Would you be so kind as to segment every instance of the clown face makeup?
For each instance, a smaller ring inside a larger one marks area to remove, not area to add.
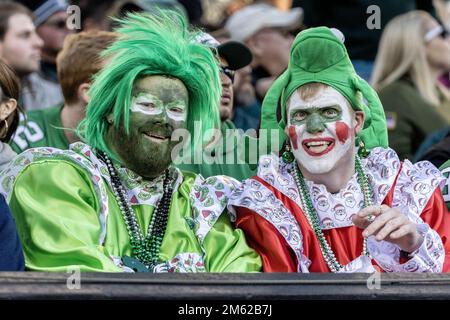
[[[290,139],[292,150],[296,159],[306,170],[312,174],[321,174],[329,172],[335,167],[337,163],[354,145],[356,120],[354,120],[354,113],[344,96],[332,87],[328,87],[315,96],[307,101],[302,99],[297,91],[294,92],[287,102],[287,114],[288,118],[287,133]]]
[[[126,166],[145,178],[152,178],[161,174],[171,164],[171,152],[178,141],[170,141],[173,130],[186,128],[186,123],[188,108],[188,91],[182,82],[178,79],[161,76],[148,76],[137,81],[134,86],[130,110],[129,125],[129,134],[127,134],[122,123],[118,129],[112,125],[107,135],[109,142]]]

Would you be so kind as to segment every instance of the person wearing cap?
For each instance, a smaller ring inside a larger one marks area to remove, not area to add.
[[[252,68],[249,64],[237,70],[234,75],[233,88],[233,114],[232,121],[236,127],[245,131],[259,128],[261,107],[261,103],[256,94],[255,88],[253,84]],[[222,28],[211,33],[211,35],[221,43],[229,42],[231,39],[228,31]]]
[[[65,0],[20,0],[19,2],[26,6],[33,11],[34,19],[34,23],[36,27],[36,32],[43,41],[41,65],[40,70],[33,82],[39,85],[39,82],[45,82],[48,88],[35,88],[35,95],[42,96],[39,100],[37,96],[30,104],[34,104],[28,109],[39,109],[52,107],[63,102],[63,97],[57,76],[56,61],[57,55],[62,48],[65,37],[74,31],[67,27],[67,21],[68,16],[66,10],[70,4]]]
[[[215,141],[203,149],[195,151],[201,153],[200,157],[201,161],[194,161],[195,157],[192,153],[186,158],[180,159],[180,163],[178,166],[180,169],[202,174],[202,176],[207,177],[218,175],[226,175],[234,178],[240,181],[250,177],[256,173],[248,165],[245,160],[247,150],[245,149],[250,145],[250,141],[255,139],[238,130],[232,120],[233,114],[234,96],[233,83],[236,70],[238,70],[250,64],[252,59],[252,55],[248,48],[241,42],[233,41],[227,41],[221,44],[217,40],[207,33],[202,33],[197,40],[201,43],[205,44],[217,52],[217,58],[220,69],[220,79],[222,87],[222,92],[220,100],[219,112],[221,121],[220,128],[220,133]]]
[[[255,70],[254,74],[256,75],[257,79],[255,87],[259,96],[263,98],[268,89],[273,82],[287,67],[289,59],[289,51],[294,37],[288,32],[298,29],[301,25],[303,16],[303,12],[301,8],[294,8],[288,11],[283,11],[273,6],[264,3],[249,5],[239,10],[229,17],[225,24],[225,28],[230,32],[231,39],[244,42],[252,52],[253,56],[252,66]]]
[[[140,12],[157,13],[160,9],[167,10],[171,10],[176,12],[182,15],[187,19],[188,18],[187,13],[184,7],[176,0],[117,0],[112,9],[112,13],[116,16],[120,17],[125,16],[127,12]]]
[[[395,152],[388,147],[386,123],[383,108],[374,90],[356,74],[343,43],[344,37],[339,30],[320,27],[306,30],[298,34],[291,49],[289,67],[270,89],[263,103],[261,127],[284,132],[285,143],[280,155],[264,155],[259,159],[258,175],[243,182],[242,187],[231,195],[228,208],[237,214],[236,226],[244,230],[249,243],[262,257],[264,271],[301,272],[374,272],[376,266],[387,272],[440,272],[449,270],[449,253],[450,219],[439,187],[445,179],[429,161],[413,164],[407,160],[401,162]]]

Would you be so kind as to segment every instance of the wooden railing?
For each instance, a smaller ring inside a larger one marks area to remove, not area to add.
[[[12,273],[0,273],[0,299],[106,299],[199,300],[214,300],[219,299],[228,300],[309,299],[371,299],[375,298],[388,299],[450,299],[450,274],[378,274],[374,275],[360,274],[295,274],[277,273],[255,274],[122,274],[100,273],[56,273],[14,272]]]

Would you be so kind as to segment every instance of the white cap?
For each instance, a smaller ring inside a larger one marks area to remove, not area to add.
[[[234,13],[226,22],[225,27],[229,32],[233,40],[244,41],[261,29],[269,27],[282,27],[292,29],[300,26],[303,16],[303,8],[293,8],[288,11],[282,11],[277,8],[267,4],[253,4],[255,5],[250,5]]]

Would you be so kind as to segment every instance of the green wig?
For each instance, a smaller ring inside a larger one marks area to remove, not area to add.
[[[110,62],[94,77],[89,93],[91,99],[87,107],[86,116],[77,129],[78,135],[94,149],[105,151],[113,159],[118,160],[108,147],[105,141],[105,135],[109,126],[107,117],[112,114],[117,129],[122,120],[126,131],[129,134],[129,117],[133,86],[137,80],[143,77],[154,75],[165,75],[181,80],[187,88],[189,95],[189,103],[187,121],[187,128],[191,134],[191,147],[195,148],[200,144],[206,143],[209,138],[206,134],[209,129],[218,129],[220,124],[219,111],[219,106],[221,91],[221,85],[217,61],[208,47],[195,41],[199,31],[189,29],[184,17],[172,11],[165,11],[161,10],[154,14],[143,14],[129,13],[125,19],[118,19],[119,27],[115,30],[118,34],[118,40],[102,53],[103,58],[109,58]],[[194,134],[194,121],[201,121],[201,134]]]

